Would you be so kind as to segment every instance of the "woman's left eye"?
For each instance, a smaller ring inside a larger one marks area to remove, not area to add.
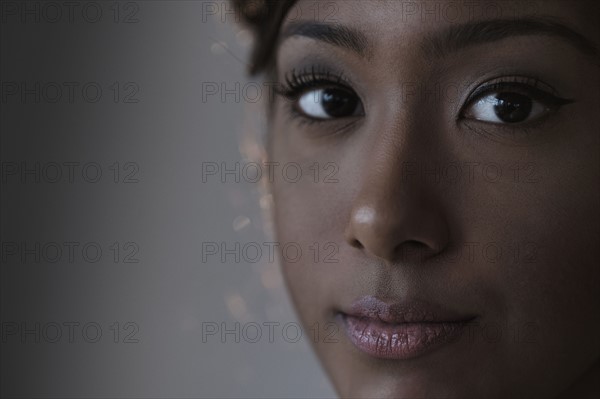
[[[357,116],[363,113],[362,103],[356,94],[347,89],[339,88],[319,88],[310,90],[299,96],[296,106],[299,112],[312,119],[323,120],[353,116]]]
[[[476,120],[491,124],[504,125],[511,125],[526,124],[542,118],[547,115],[556,111],[563,105],[571,103],[574,101],[554,95],[555,90],[535,79],[520,78],[511,78],[511,81],[498,81],[479,88],[470,98],[461,112],[461,118]],[[543,85],[545,89],[538,87]]]
[[[534,99],[527,95],[516,92],[511,92],[507,91],[488,94],[480,97],[470,104],[467,108],[464,114],[465,117],[491,123],[502,124],[523,123],[532,121],[545,115],[551,108],[547,105]]]

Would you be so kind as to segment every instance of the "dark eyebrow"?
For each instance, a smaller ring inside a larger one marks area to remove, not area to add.
[[[499,19],[479,21],[458,25],[454,25],[428,35],[422,44],[422,49],[430,56],[439,57],[470,46],[497,41],[510,37],[532,35],[543,35],[561,38],[572,45],[587,56],[598,57],[598,50],[595,44],[584,36],[571,28],[550,18],[535,17],[537,18],[503,19]]]
[[[597,46],[590,40],[575,30],[550,18],[537,17],[533,18],[507,19],[499,19],[478,21],[457,25],[452,25],[437,32],[426,35],[421,45],[423,51],[432,58],[439,58],[450,53],[470,46],[492,42],[515,36],[538,35],[554,36],[563,39],[587,56],[598,57],[599,53]],[[341,25],[310,22],[295,21],[286,26],[281,34],[279,43],[292,36],[302,36],[321,41],[350,50],[368,59],[372,56],[372,46],[364,33],[353,28]]]
[[[370,49],[371,47],[368,39],[366,35],[360,31],[346,26],[313,22],[303,22],[299,21],[290,23],[282,32],[280,38],[280,43],[286,39],[293,36],[301,36],[310,38],[321,41],[350,50],[368,59],[371,53]]]

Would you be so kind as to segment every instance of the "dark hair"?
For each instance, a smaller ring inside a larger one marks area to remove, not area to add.
[[[252,29],[255,38],[254,47],[252,51],[248,72],[252,75],[271,70],[274,65],[274,55],[273,53],[282,22],[289,10],[297,0],[231,0],[236,10],[236,15],[240,15],[242,23]]]

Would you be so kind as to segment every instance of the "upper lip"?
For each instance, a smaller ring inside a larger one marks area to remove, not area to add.
[[[467,314],[421,300],[408,300],[397,302],[393,302],[380,299],[374,296],[363,296],[354,301],[346,315],[355,317],[366,318],[376,320],[390,324],[413,323],[427,323],[462,322],[469,321],[476,317],[474,314]]]

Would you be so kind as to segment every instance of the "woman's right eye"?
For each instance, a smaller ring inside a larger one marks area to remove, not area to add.
[[[299,96],[295,105],[298,111],[308,118],[319,120],[325,120],[355,116],[360,116],[364,114],[362,103],[356,94],[350,90],[342,88],[320,88],[307,91],[303,94]]]

